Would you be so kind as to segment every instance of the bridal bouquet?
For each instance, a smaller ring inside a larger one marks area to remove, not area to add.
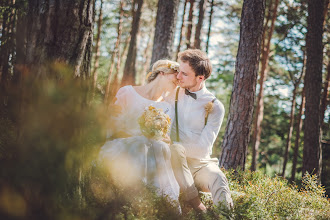
[[[148,106],[138,120],[142,134],[147,137],[152,139],[161,140],[165,137],[168,132],[170,128],[171,119],[168,115],[164,113],[162,109],[158,109],[152,106]]]

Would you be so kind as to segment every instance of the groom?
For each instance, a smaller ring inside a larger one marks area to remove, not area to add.
[[[224,109],[223,104],[210,93],[205,86],[205,80],[210,76],[212,69],[211,63],[206,54],[200,50],[194,49],[189,49],[179,53],[180,70],[177,77],[180,88],[177,89],[174,103],[176,114],[176,119],[173,123],[172,133],[171,134],[173,142],[171,146],[171,160],[174,173],[179,184],[183,199],[191,205],[196,211],[206,211],[206,208],[199,198],[197,189],[211,193],[215,205],[223,204],[229,207],[233,206],[227,179],[218,166],[218,160],[210,157],[213,145],[218,134],[224,117]],[[207,114],[205,108],[206,104],[210,109]]]

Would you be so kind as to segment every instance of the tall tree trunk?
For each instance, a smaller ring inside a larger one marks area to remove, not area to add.
[[[266,0],[266,4],[265,17],[266,18],[265,21],[263,30],[262,43],[261,47],[262,49],[262,53],[263,53],[265,46],[265,45],[267,38],[267,34],[269,31],[269,26],[268,28],[269,22],[272,18],[273,10],[272,10],[274,2],[274,0]],[[261,60],[262,62],[262,58],[261,56]],[[268,1],[268,5],[267,3]]]
[[[119,21],[117,29],[117,38],[114,50],[111,56],[110,62],[110,66],[108,74],[107,82],[104,100],[105,103],[108,104],[110,100],[109,101],[110,94],[110,90],[112,75],[114,69],[115,63],[115,58],[116,56],[119,58],[118,54],[120,54],[120,42],[122,31],[123,13],[124,13],[123,6],[123,0],[121,0],[119,8],[120,8],[119,15]],[[117,63],[119,63],[119,59],[118,58]],[[119,69],[117,69],[117,74],[119,71]],[[118,65],[117,66],[118,68]]]
[[[324,20],[323,25],[324,26],[326,22],[327,18],[328,11],[330,6],[330,0],[325,0],[325,5],[324,3],[325,7],[324,5],[323,16]]]
[[[207,36],[206,47],[206,53],[208,53],[209,49],[210,38],[211,32],[212,19],[214,7],[214,0],[212,0],[211,3],[210,10],[209,19],[209,23]]]
[[[320,179],[324,186],[328,181],[329,183],[329,169],[330,165],[328,161],[329,149],[329,142],[323,139],[323,133],[322,129],[325,124],[324,119],[324,115],[329,103],[328,97],[329,91],[330,69],[330,50],[329,46],[326,52],[326,56],[328,57],[327,70],[326,68],[327,73],[326,80],[325,78],[324,85],[322,95],[321,104],[320,129],[321,127],[320,135],[321,133],[321,138],[322,160],[322,165],[321,167],[322,171],[320,175]],[[328,16],[330,11],[330,2],[329,0],[325,0],[324,14],[324,18],[323,27],[327,23],[325,22],[329,20]],[[330,32],[329,28],[329,24],[328,27],[324,29],[327,31],[328,35],[327,42],[329,43],[330,39],[329,32]]]
[[[243,4],[241,20],[240,38],[234,77],[233,90],[230,103],[230,110],[224,138],[220,160],[220,165],[221,167],[237,169],[238,168],[245,169],[245,164],[247,151],[247,147],[249,142],[253,112],[253,105],[255,98],[255,92],[257,81],[260,52],[260,47],[263,29],[263,24],[265,5],[265,0],[245,0]]]
[[[321,114],[320,118],[321,126],[321,128],[324,122],[324,115],[327,108],[328,102],[329,89],[330,83],[330,56],[329,59],[327,66],[327,76],[325,81],[324,84],[322,96],[321,107]],[[329,56],[330,55],[330,51],[328,51]]]
[[[54,188],[68,191],[62,193],[72,193],[83,188],[79,174],[83,166],[77,158],[72,159],[72,165],[75,169],[64,168],[66,153],[75,149],[69,147],[76,135],[83,133],[82,128],[79,124],[71,123],[72,127],[68,126],[64,128],[63,124],[69,120],[67,116],[72,113],[78,116],[87,104],[87,96],[86,85],[90,84],[90,67],[91,63],[95,0],[82,0],[76,1],[66,0],[58,1],[48,0],[40,1],[30,0],[24,2],[27,9],[18,13],[17,32],[17,56],[15,74],[17,76],[23,75],[20,85],[20,101],[21,111],[15,115],[21,126],[18,137],[15,141],[15,149],[19,153],[12,162],[20,168],[20,172],[24,174],[18,183],[22,191],[28,193],[22,193],[26,202],[28,211],[27,219],[49,219],[49,211],[54,203]],[[70,180],[69,186],[58,186],[65,180]],[[85,147],[79,146],[80,154],[86,155]],[[31,115],[36,117],[33,121],[33,126],[27,126],[31,121]],[[34,161],[25,169],[26,161]],[[47,142],[44,136],[53,137]],[[73,109],[71,104],[73,100],[76,102]],[[36,156],[44,159],[35,161]],[[47,113],[47,119],[43,118]],[[56,180],[56,176],[62,176]],[[55,162],[58,167],[54,166]]]
[[[27,50],[25,63],[29,66],[41,66],[46,63],[54,61],[67,63],[74,68],[74,76],[86,78],[90,76],[90,66],[92,49],[94,10],[94,0],[90,0],[70,1],[66,0],[62,2],[46,0],[41,3],[31,0],[28,1],[29,9],[27,35]],[[46,74],[42,68],[36,68],[35,76],[43,76]]]
[[[293,129],[294,118],[296,102],[296,97],[297,89],[298,85],[294,85],[292,100],[291,109],[290,118],[288,134],[287,139],[284,156],[284,161],[283,163],[282,174],[281,174],[284,178],[285,176],[285,171],[288,159],[289,150],[291,146],[291,141]]]
[[[136,8],[134,4],[137,4],[137,9],[134,13],[132,24],[131,33],[130,31],[131,38],[129,46],[128,53],[126,60],[125,65],[123,76],[121,83],[122,86],[130,84],[131,85],[135,85],[136,71],[135,67],[136,59],[137,48],[136,44],[138,31],[139,31],[139,27],[140,19],[142,11],[143,0],[135,0],[134,3],[133,8]]]
[[[304,114],[305,102],[305,90],[304,88],[301,95],[302,97],[302,99],[299,111],[299,114],[297,118],[296,133],[295,145],[294,150],[293,160],[291,177],[290,181],[292,182],[295,181],[295,177],[297,164],[298,155],[299,151],[300,139],[300,132],[302,128],[303,121],[302,116]]]
[[[191,37],[192,33],[193,19],[193,14],[194,4],[195,0],[189,0],[190,6],[188,20],[187,24],[188,22],[186,37],[186,45],[187,49],[191,47]]]
[[[272,16],[271,25],[269,29],[267,40],[265,40],[266,44],[267,45],[263,44],[265,46],[262,48],[261,61],[261,67],[259,83],[259,90],[256,109],[254,125],[253,139],[252,150],[252,158],[251,171],[255,171],[257,167],[258,153],[259,148],[260,144],[261,132],[261,124],[263,119],[264,109],[264,103],[263,99],[264,93],[264,81],[266,80],[267,76],[267,70],[269,58],[270,51],[270,47],[273,31],[274,31],[275,23],[277,16],[277,11],[279,0],[275,0],[275,4],[272,12]],[[264,31],[263,35],[264,39],[266,39],[265,30]]]
[[[325,82],[324,81],[323,94],[321,104],[321,119],[320,117],[321,125],[321,129],[324,122],[324,115],[327,108],[328,102],[328,98],[330,82],[330,48],[328,48],[327,53],[328,58],[327,71],[327,76]],[[323,11],[324,21],[323,26],[324,26],[327,19],[327,15],[330,5],[330,0],[326,0],[325,2],[324,13]],[[328,39],[330,40],[329,37]]]
[[[151,63],[153,63],[160,59],[171,59],[173,55],[173,44],[175,31],[177,14],[179,2],[179,0],[159,0],[156,20],[154,40],[153,46]]]
[[[292,81],[294,87],[293,92],[292,103],[291,107],[290,120],[288,133],[287,137],[287,141],[285,149],[283,164],[282,174],[281,174],[284,178],[285,176],[285,172],[288,159],[288,156],[291,145],[292,134],[293,130],[294,119],[296,100],[296,94],[302,78],[303,78],[305,72],[306,60],[306,54],[304,50],[303,52],[303,64],[302,69],[300,75],[298,79],[295,79],[295,75],[290,71],[289,72],[291,81]]]
[[[180,33],[179,40],[176,52],[176,56],[175,60],[179,59],[178,58],[178,53],[180,52],[182,39],[183,37],[183,31],[185,24],[185,20],[186,8],[188,0],[184,0],[184,9],[182,17],[182,22],[180,30]]]
[[[131,36],[129,34],[126,39],[124,44],[124,48],[122,53],[118,53],[120,52],[118,50],[117,59],[117,68],[116,66],[117,71],[112,82],[110,88],[111,86],[111,92],[109,96],[109,97],[113,97],[117,92],[120,87],[121,83],[120,82],[120,78],[119,76],[122,71],[121,68],[121,62],[123,59],[123,58],[127,56],[129,44]]]
[[[10,71],[9,71],[11,75],[10,78],[11,82],[13,80],[14,68],[16,61],[16,50],[17,46],[15,40],[17,25],[18,6],[16,6],[16,0],[11,0],[12,10],[11,8],[10,23],[10,45],[12,45],[9,51],[10,56],[9,60],[10,66],[9,64]]]
[[[260,113],[261,110],[262,112],[264,108],[263,103],[263,89],[260,89],[261,85],[263,88],[263,84],[265,76],[260,73],[260,77],[259,82],[260,86],[257,100],[257,104],[255,114],[253,125],[252,140],[252,154],[251,171],[255,171],[257,167],[258,149],[259,149],[260,141],[261,132],[260,128],[262,119],[257,117],[263,115],[263,111],[261,114]],[[267,34],[265,33],[269,32],[268,24],[272,17],[272,7],[274,0],[270,0],[265,2],[266,6],[265,15],[265,20],[263,30],[261,49],[261,57],[260,59],[262,64],[264,63],[265,43],[266,45],[267,38]],[[258,136],[257,132],[259,132],[260,133]],[[259,142],[257,139],[259,136]]]
[[[207,1],[203,0],[200,0],[199,5],[199,15],[198,22],[196,28],[194,44],[194,46],[196,49],[200,49],[201,47],[201,32],[203,24],[205,9],[206,9],[206,5]]]
[[[18,12],[21,13],[26,10],[19,7],[15,4],[15,0],[4,0],[0,5],[0,7],[3,7],[2,12],[2,16],[1,25],[2,23],[0,42],[1,42],[0,49],[0,119],[6,117],[16,125],[18,125],[18,118],[14,116],[19,112],[20,90],[18,83],[18,78],[16,72],[17,52],[16,54],[17,43],[16,38],[17,20],[17,16]],[[11,148],[5,141],[0,144],[0,148],[1,152],[7,151],[6,147]],[[17,133],[20,131],[17,129],[13,132]],[[6,125],[5,129],[10,130]],[[19,51],[22,48],[18,48]]]
[[[150,66],[150,56],[151,54],[149,50],[151,46],[152,40],[151,42],[151,38],[152,37],[148,38],[147,46],[146,46],[143,59],[144,60],[144,64],[143,66],[141,79],[140,83],[143,84],[145,84],[146,80],[146,76],[148,69]]]
[[[95,52],[94,67],[92,74],[93,76],[93,98],[94,96],[96,87],[98,76],[99,61],[100,53],[101,40],[100,36],[101,36],[102,25],[103,15],[102,11],[103,5],[103,0],[100,0],[100,6],[98,19],[97,26],[97,32],[95,48]]]
[[[13,79],[12,81],[17,85],[21,78],[21,72],[20,70],[24,64],[25,59],[26,55],[26,37],[25,39],[27,29],[26,20],[26,19],[25,15],[27,10],[26,6],[21,6],[17,11],[17,18],[16,33],[17,33],[15,37],[16,43],[16,59],[14,67]]]
[[[306,103],[304,134],[303,169],[303,176],[307,171],[311,174],[316,174],[320,177],[321,173],[322,151],[320,141],[320,98],[322,83],[322,73],[323,51],[323,45],[322,41],[324,16],[323,13],[325,0],[308,0],[308,7],[307,30],[306,44],[307,60],[305,81]]]
[[[10,22],[11,24],[10,18],[11,12],[10,7],[12,7],[11,2],[11,0],[6,0],[5,4],[4,5],[5,9],[3,13],[2,30],[1,38],[0,53],[0,85],[1,87],[5,86],[8,82],[10,73],[9,72],[9,67],[10,47],[13,45],[10,45],[11,40],[10,31]]]

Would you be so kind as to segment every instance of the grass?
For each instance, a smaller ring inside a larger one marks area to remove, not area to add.
[[[289,184],[287,180],[280,177],[271,178],[259,172],[242,171],[235,174],[232,172],[227,172],[226,174],[229,180],[235,207],[229,214],[230,218],[235,219],[330,219],[330,205],[328,200],[325,196],[325,188],[318,184],[316,176],[311,176],[307,174],[304,176],[301,188],[299,188],[295,185]]]
[[[325,195],[324,187],[318,184],[316,176],[305,175],[301,187],[295,185],[289,184],[287,180],[280,177],[271,178],[259,172],[241,171],[236,172],[232,171],[224,171],[229,181],[235,208],[231,210],[229,210],[222,206],[218,207],[213,206],[211,196],[208,192],[199,194],[209,210],[206,214],[197,213],[182,203],[183,214],[179,215],[173,207],[166,199],[158,197],[149,190],[140,190],[122,191],[106,201],[96,204],[100,212],[98,214],[94,213],[90,215],[104,216],[100,219],[305,219],[330,219],[330,204]]]

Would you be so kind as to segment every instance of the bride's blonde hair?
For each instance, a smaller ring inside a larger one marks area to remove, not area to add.
[[[152,67],[152,71],[148,73],[147,77],[146,75],[147,83],[149,83],[155,79],[158,75],[160,72],[169,73],[179,72],[179,63],[169,60],[159,60],[155,62]]]

